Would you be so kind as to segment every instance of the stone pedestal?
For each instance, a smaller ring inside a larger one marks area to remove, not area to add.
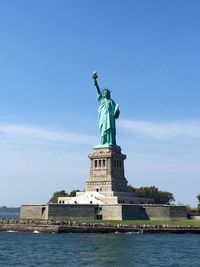
[[[124,175],[124,161],[127,156],[121,153],[121,150],[118,146],[117,148],[96,148],[88,155],[90,159],[90,175],[87,181],[85,191],[108,192],[113,192],[111,191],[120,192],[128,192],[127,185],[127,181]]]
[[[94,148],[92,152],[88,155],[90,160],[90,174],[87,180],[85,190],[84,192],[77,192],[75,197],[58,197],[58,204],[92,204],[107,205],[128,204],[132,204],[153,203],[153,199],[141,198],[137,197],[136,193],[132,193],[128,192],[127,181],[124,175],[124,160],[126,159],[126,155],[121,153],[120,147],[103,147],[99,148]]]

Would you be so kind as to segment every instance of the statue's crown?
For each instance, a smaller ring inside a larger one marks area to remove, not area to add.
[[[103,88],[102,90],[102,94],[105,94],[107,91],[107,93],[111,93],[112,92],[108,89],[110,88]]]

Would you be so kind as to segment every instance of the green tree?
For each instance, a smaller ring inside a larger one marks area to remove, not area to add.
[[[71,197],[75,197],[76,196],[76,192],[80,192],[80,190],[76,189],[77,190],[72,190],[69,195]]]
[[[128,192],[135,193],[136,193],[136,191],[137,189],[130,185],[126,186],[128,187]]]
[[[198,193],[197,198],[199,202],[199,206],[200,204],[200,194],[199,195]]]
[[[154,198],[155,205],[156,204],[169,204],[174,201],[175,201],[173,194],[169,192],[165,191],[160,191],[157,187],[153,186],[149,187],[145,187],[135,188],[130,185],[128,185],[128,191],[134,193],[136,193],[138,197],[153,198]]]
[[[62,191],[58,191],[54,192],[53,196],[50,198],[49,203],[58,203],[58,197],[67,197],[68,195],[67,191],[66,193],[65,190],[60,190]]]
[[[198,206],[197,209],[199,213],[200,211],[200,194],[197,195],[198,202]]]

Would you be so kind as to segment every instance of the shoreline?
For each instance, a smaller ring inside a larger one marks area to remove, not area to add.
[[[152,234],[159,234],[163,233],[174,234],[200,234],[200,227],[169,227],[171,226],[165,227],[149,227],[134,226],[136,225],[130,226],[120,226],[98,225],[46,225],[28,224],[30,225],[22,224],[0,224],[0,232],[18,232],[35,233],[59,233],[57,234],[66,233],[105,233],[119,233]]]

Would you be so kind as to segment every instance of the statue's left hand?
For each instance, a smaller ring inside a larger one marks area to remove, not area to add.
[[[120,110],[118,109],[117,109],[114,115],[114,118],[117,119],[118,119],[118,118],[120,114]]]

